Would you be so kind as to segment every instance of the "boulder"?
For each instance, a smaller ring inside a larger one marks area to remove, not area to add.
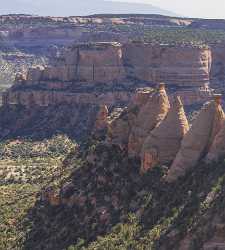
[[[181,142],[183,138],[188,131],[189,130],[189,126],[180,97],[175,96],[173,101],[168,113],[165,119],[154,129],[150,133],[150,134],[145,141],[142,148],[141,157],[142,162],[141,169],[142,174],[146,172],[157,164],[167,164],[171,162],[175,157],[180,148]]]
[[[130,157],[135,157],[140,156],[142,146],[143,146],[144,141],[149,134],[151,130],[153,130],[165,117],[166,116],[170,106],[167,94],[166,93],[164,84],[160,84],[159,89],[152,94],[145,105],[141,108],[139,113],[138,113],[137,117],[133,123],[132,129],[129,137],[128,148],[128,153]]]
[[[166,178],[165,177],[166,181],[171,182],[175,181],[179,176],[184,176],[187,171],[195,166],[198,162],[201,159],[205,156],[209,149],[216,135],[219,131],[221,127],[224,120],[224,113],[220,104],[216,96],[215,101],[211,101],[205,104],[194,122],[191,128],[186,135],[182,141],[180,149],[174,160]]]

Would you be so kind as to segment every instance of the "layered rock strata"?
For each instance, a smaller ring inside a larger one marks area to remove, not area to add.
[[[28,74],[28,82],[35,84],[42,80],[49,81],[55,80],[58,81],[104,82],[119,81],[126,79],[133,80],[137,79],[141,81],[154,82],[164,82],[168,84],[181,86],[202,87],[209,83],[209,75],[211,64],[211,52],[208,48],[204,48],[187,46],[177,46],[155,45],[144,43],[129,43],[125,44],[115,43],[94,43],[90,44],[83,44],[72,46],[64,51],[54,67],[46,67],[44,70],[39,67],[30,70]]]
[[[124,45],[123,56],[124,63],[127,76],[140,80],[158,82],[164,82],[168,84],[183,86],[202,86],[209,83],[209,74],[211,66],[211,52],[209,48],[205,48],[186,46],[156,46],[144,43],[131,43]]]
[[[189,126],[183,107],[180,97],[175,97],[169,110],[167,115],[163,121],[154,129],[150,133],[146,140],[145,140],[142,148],[141,157],[142,160],[141,173],[145,173],[146,172],[157,164],[167,164],[171,162],[175,157],[180,148],[181,142],[184,137],[189,130]]]
[[[171,182],[175,180],[179,177],[184,176],[186,172],[195,166],[201,158],[202,158],[206,155],[221,127],[224,120],[224,113],[220,104],[217,98],[215,99],[217,100],[206,103],[197,117],[192,126],[182,141],[180,149],[175,158],[170,169],[166,178],[167,182]]]
[[[210,74],[211,82],[211,86],[214,88],[224,91],[225,75],[225,45],[224,43],[222,44],[215,44],[211,46],[212,56],[212,64]]]
[[[6,93],[3,98],[4,104],[19,104],[28,106],[34,103],[38,105],[45,106],[53,104],[68,103],[78,103],[83,102],[96,104],[97,103],[109,105],[121,103],[129,103],[130,99],[134,94],[135,88],[141,87],[152,86],[164,79],[169,89],[182,97],[183,103],[188,105],[198,103],[202,103],[208,100],[213,92],[208,88],[210,64],[211,59],[210,52],[207,48],[198,48],[186,46],[174,47],[163,45],[161,46],[142,43],[130,43],[126,44],[114,43],[93,43],[91,44],[85,44],[75,45],[65,49],[61,55],[52,66],[37,66],[29,69],[28,73],[22,77],[16,77],[16,85]],[[108,87],[101,89],[102,84]],[[129,91],[131,85],[133,90]]]

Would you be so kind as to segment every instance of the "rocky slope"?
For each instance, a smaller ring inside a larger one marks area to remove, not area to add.
[[[35,206],[27,216],[26,220],[33,225],[26,237],[24,244],[25,249],[64,249],[71,245],[69,249],[143,249],[214,249],[213,247],[224,247],[224,241],[223,235],[224,229],[223,211],[224,197],[223,193],[224,187],[224,161],[208,164],[199,161],[185,176],[175,180],[172,184],[168,184],[163,177],[168,172],[168,166],[156,166],[142,176],[139,171],[141,163],[139,160],[129,159],[126,151],[115,145],[103,143],[91,144],[83,156],[83,166],[75,171],[60,189],[45,189],[39,197]],[[71,154],[64,164],[71,165],[74,159]],[[171,141],[167,146],[172,148],[175,142]],[[205,110],[204,108],[198,117],[202,117]],[[209,105],[213,106],[214,101]],[[198,123],[200,118],[196,118]],[[196,130],[194,125],[192,130]]]

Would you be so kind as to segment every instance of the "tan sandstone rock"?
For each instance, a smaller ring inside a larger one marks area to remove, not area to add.
[[[153,91],[152,89],[144,89],[146,90],[141,90],[137,91],[131,102],[128,107],[123,110],[120,114],[111,121],[109,125],[108,132],[107,140],[111,143],[119,145],[122,149],[127,149],[129,136],[134,122],[137,117],[138,113],[143,105],[145,105],[149,98],[149,97]]]
[[[216,135],[219,131],[224,120],[224,113],[220,104],[217,100],[206,103],[201,110],[198,116],[194,122],[191,128],[184,138],[182,142],[181,147],[165,179],[169,182],[175,181],[179,176],[184,176],[187,171],[195,166],[198,162],[208,151]]]
[[[95,124],[94,129],[96,131],[101,131],[107,129],[108,123],[108,116],[109,112],[107,107],[106,105],[102,105],[101,104],[100,109],[97,115]]]
[[[144,141],[149,134],[151,130],[153,130],[165,117],[166,116],[170,106],[167,94],[166,93],[164,84],[160,84],[159,89],[152,94],[147,102],[141,109],[137,117],[134,122],[129,138],[128,147],[128,153],[130,157],[136,157],[140,156],[142,146],[143,146]]]
[[[142,148],[141,157],[142,162],[141,169],[142,174],[146,172],[157,164],[165,164],[171,162],[175,157],[180,147],[182,139],[189,130],[189,126],[188,121],[186,117],[180,97],[174,97],[172,105],[166,117],[156,128],[151,131],[149,136],[146,139]]]
[[[222,124],[221,128],[219,132],[216,136],[212,144],[206,157],[206,160],[207,162],[216,161],[221,157],[225,155],[225,119]],[[218,99],[220,98],[218,95]],[[219,99],[218,101],[220,101]]]
[[[42,78],[43,77],[44,69],[45,69],[44,67],[39,65],[40,66],[37,66],[29,68],[27,75],[27,81],[29,81],[33,83],[34,82],[38,83]]]

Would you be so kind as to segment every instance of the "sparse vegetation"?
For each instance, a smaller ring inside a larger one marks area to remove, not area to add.
[[[61,135],[54,137],[51,139],[38,142],[26,141],[9,141],[0,143],[0,194],[0,249],[8,250],[21,249],[27,232],[32,225],[27,221],[22,221],[32,207],[34,206],[37,196],[41,189],[48,185],[58,185],[61,180],[69,175],[73,166],[68,166],[66,169],[63,163],[65,157],[72,151],[76,150],[76,144],[66,137]]]

